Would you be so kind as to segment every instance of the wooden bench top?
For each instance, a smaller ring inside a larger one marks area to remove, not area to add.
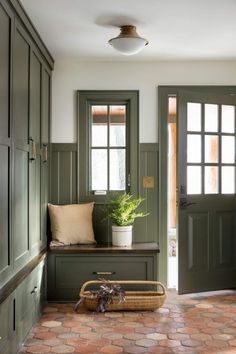
[[[49,250],[53,253],[74,253],[72,254],[79,253],[141,253],[139,252],[148,253],[154,253],[152,252],[159,253],[160,251],[159,246],[155,243],[134,243],[132,246],[128,247],[120,247],[112,246],[111,244],[107,244],[85,245],[74,245],[54,246],[50,246]]]

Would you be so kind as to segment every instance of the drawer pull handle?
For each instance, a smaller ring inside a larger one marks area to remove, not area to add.
[[[111,275],[116,274],[116,272],[106,271],[98,271],[96,272],[97,271],[93,272],[93,274],[98,275]]]
[[[37,292],[38,291],[38,287],[36,285],[33,290],[32,289],[31,294],[33,294]]]
[[[0,341],[2,339],[1,335],[0,337]]]

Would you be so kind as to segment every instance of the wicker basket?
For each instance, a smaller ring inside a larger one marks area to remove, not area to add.
[[[127,285],[156,285],[156,287],[160,287],[162,290],[161,292],[155,291],[125,291],[125,302],[118,302],[115,298],[113,303],[108,305],[107,311],[132,310],[136,311],[143,310],[155,310],[162,306],[166,298],[166,291],[164,286],[162,283],[155,281],[118,281],[109,281],[109,283],[115,283]],[[80,298],[83,299],[83,303],[88,310],[95,311],[97,306],[97,299],[91,296],[90,291],[85,291],[85,288],[90,285],[101,284],[105,283],[103,281],[95,280],[86,282],[82,285],[80,293]]]

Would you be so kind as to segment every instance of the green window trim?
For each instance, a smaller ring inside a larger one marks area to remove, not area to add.
[[[95,195],[93,191],[90,188],[91,183],[90,152],[91,147],[90,143],[91,137],[91,105],[125,105],[127,118],[126,129],[126,153],[126,190],[135,196],[139,194],[139,139],[139,91],[126,91],[122,90],[114,91],[78,90],[77,95],[78,130],[78,174],[79,178],[78,187],[78,198],[79,202],[85,202],[94,201],[99,204],[105,203],[107,198],[114,191],[107,191],[107,195]],[[108,152],[110,149],[108,146]]]

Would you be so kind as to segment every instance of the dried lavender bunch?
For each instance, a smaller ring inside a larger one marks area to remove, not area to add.
[[[110,283],[109,281],[105,280],[104,279],[104,283],[100,285],[99,289],[97,290],[91,290],[90,293],[91,297],[97,300],[97,304],[96,311],[99,312],[105,312],[107,309],[108,305],[113,303],[115,302],[120,303],[124,301],[125,301],[125,292],[120,285],[121,284],[115,283]],[[82,298],[76,303],[75,307],[75,311],[77,311],[78,307],[83,303],[83,298]]]

